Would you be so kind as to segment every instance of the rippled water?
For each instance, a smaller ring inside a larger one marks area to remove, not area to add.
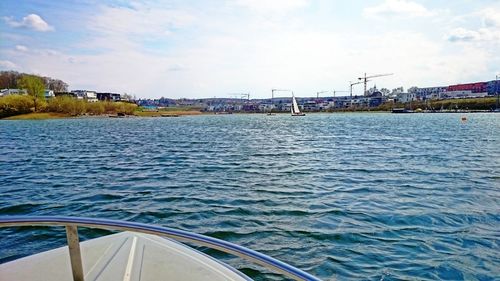
[[[456,114],[311,114],[305,117],[250,115],[202,116],[175,118],[104,119],[76,119],[33,121],[0,121],[0,215],[60,215],[108,218],[150,223],[192,231],[220,238],[258,250],[296,266],[324,279],[379,280],[495,280],[500,273],[500,114],[470,114],[466,123]],[[32,227],[0,229],[0,263],[65,244],[64,229]],[[240,260],[215,254],[256,279],[278,279],[276,275],[258,273],[258,269]],[[83,238],[92,238],[107,231],[82,231]]]

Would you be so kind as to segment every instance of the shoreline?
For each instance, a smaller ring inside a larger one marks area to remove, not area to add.
[[[86,115],[72,116],[68,114],[47,112],[39,113],[31,113],[23,114],[1,118],[0,120],[39,120],[62,119],[82,119],[93,118],[98,119],[113,118],[164,118],[175,117],[190,116],[231,115],[267,115],[267,113],[255,112],[236,112],[228,114],[216,114],[213,112],[206,112],[190,111],[180,112],[169,111],[163,112],[136,112],[132,115],[118,116],[114,114],[92,115]],[[366,111],[345,111],[323,112],[306,112],[306,115],[327,114],[378,114],[389,113],[398,115],[403,114],[448,114],[452,113],[461,114],[490,113],[500,113],[493,111],[477,111],[479,110],[464,111],[422,112],[400,113],[393,113],[390,111]],[[291,114],[288,112],[276,112],[275,115],[286,115]]]

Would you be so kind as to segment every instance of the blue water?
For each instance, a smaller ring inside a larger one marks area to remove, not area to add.
[[[296,266],[324,279],[358,280],[499,280],[500,268],[500,114],[469,114],[465,123],[458,114],[401,114],[311,114],[304,117],[253,115],[200,116],[178,118],[76,119],[33,121],[0,121],[0,215],[65,215],[118,219],[155,224],[182,229],[220,238],[255,249]],[[62,228],[31,227],[0,229],[0,261],[6,261],[64,245],[65,234]],[[241,260],[209,251],[258,280],[279,278]],[[82,230],[82,236],[87,239],[109,232]]]

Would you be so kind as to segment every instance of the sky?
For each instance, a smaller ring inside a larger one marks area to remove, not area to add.
[[[67,82],[71,90],[78,89],[125,93],[141,98],[193,98],[226,97],[242,93],[250,93],[250,98],[269,98],[273,88],[290,89],[298,96],[315,96],[317,92],[330,91],[322,94],[331,96],[334,90],[340,95],[347,95],[350,81],[354,82],[365,73],[369,75],[393,73],[389,76],[374,78],[367,85],[392,89],[402,86],[406,89],[412,86],[424,87],[493,80],[500,71],[500,0],[354,0],[350,1],[320,0],[274,0],[194,1],[188,0],[156,1],[87,1],[1,0],[0,5],[0,70],[12,70],[57,78]],[[354,94],[362,94],[362,84],[353,87]],[[283,92],[276,96],[290,94]]]

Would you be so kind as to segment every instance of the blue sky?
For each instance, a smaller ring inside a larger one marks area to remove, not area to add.
[[[349,81],[354,81],[363,74],[394,73],[394,75],[376,79],[368,85],[388,88],[418,86],[435,86],[494,79],[500,72],[500,1],[462,0],[453,1],[393,0],[346,1],[308,0],[162,1],[18,1],[2,0],[0,4],[0,70],[14,70],[59,78],[68,83],[71,89],[88,89],[132,94],[138,97],[226,97],[235,92],[250,92],[253,98],[270,96],[271,88],[291,88],[300,96],[314,96],[316,92],[328,90],[348,90]],[[361,87],[356,87],[354,93],[361,93]]]

